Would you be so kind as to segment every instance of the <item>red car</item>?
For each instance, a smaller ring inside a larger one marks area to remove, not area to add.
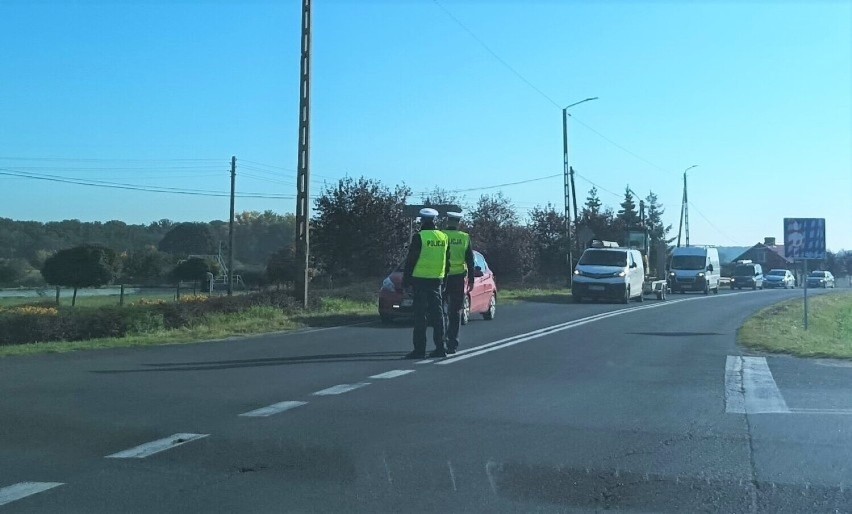
[[[484,258],[479,252],[474,251],[475,279],[473,290],[465,298],[465,306],[462,316],[462,324],[466,324],[469,320],[471,314],[482,314],[484,319],[489,320],[494,318],[496,311],[497,289],[494,275]],[[402,284],[403,274],[402,264],[384,280],[379,293],[378,304],[378,311],[383,323],[388,323],[398,317],[410,317],[412,313],[412,300],[410,291],[405,291]]]

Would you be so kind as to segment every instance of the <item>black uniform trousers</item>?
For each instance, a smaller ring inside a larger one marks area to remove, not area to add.
[[[427,323],[433,327],[433,339],[436,350],[445,350],[445,321],[443,309],[442,290],[442,279],[414,278],[410,279],[414,289],[413,300],[414,326],[413,337],[414,352],[425,353],[426,345],[426,335]]]
[[[454,349],[458,347],[459,343],[458,339],[461,322],[461,314],[464,307],[465,287],[465,281],[466,273],[448,276],[446,282],[447,314],[448,321],[447,328],[447,346]]]

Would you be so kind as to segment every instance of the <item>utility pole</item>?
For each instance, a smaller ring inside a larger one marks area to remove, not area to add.
[[[599,97],[591,97],[569,105],[562,109],[563,147],[563,164],[564,186],[564,213],[566,220],[566,235],[568,250],[568,285],[571,286],[573,282],[573,271],[574,267],[573,246],[571,239],[571,199],[573,188],[573,169],[569,166],[568,153],[567,121],[568,113],[568,109],[585,102],[595,100]],[[574,217],[577,218],[576,194],[574,191]]]
[[[297,271],[295,283],[297,295],[306,309],[308,305],[309,234],[310,202],[309,188],[310,180],[310,90],[311,64],[311,0],[302,0],[302,18],[300,68],[299,125],[298,136],[297,192],[296,205],[296,236],[295,243],[297,267],[301,268]]]
[[[562,110],[563,138],[563,163],[564,185],[564,214],[566,221],[566,229],[565,233],[568,249],[568,263],[569,267],[568,274],[568,284],[571,288],[573,281],[573,246],[571,240],[571,223],[570,200],[571,187],[570,178],[570,169],[568,161],[567,119],[567,108]]]
[[[685,226],[685,246],[689,247],[689,230],[688,207],[687,180],[687,172],[699,165],[693,165],[684,170],[683,175],[683,190],[682,205],[677,242],[677,247],[681,247],[681,236]]]
[[[227,295],[232,297],[233,291],[233,270],[234,248],[234,229],[235,207],[235,188],[236,166],[236,157],[232,156],[231,162],[230,201],[229,234],[227,281]]]

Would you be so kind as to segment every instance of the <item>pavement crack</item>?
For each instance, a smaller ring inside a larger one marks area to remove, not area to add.
[[[749,454],[749,473],[750,473],[748,490],[750,502],[750,512],[754,513],[758,512],[758,493],[760,485],[757,479],[757,467],[755,457],[755,452],[750,415],[746,409],[744,416]],[[739,382],[741,395],[745,398],[745,393],[744,366],[741,366],[739,370],[740,379]]]

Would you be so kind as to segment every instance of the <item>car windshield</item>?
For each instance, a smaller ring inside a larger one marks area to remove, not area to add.
[[[678,270],[701,270],[705,269],[706,260],[705,256],[676,255],[672,258],[671,269]]]
[[[626,252],[622,251],[594,250],[586,250],[583,254],[578,264],[587,265],[614,266],[621,267],[626,266],[627,260],[627,256]]]
[[[750,265],[740,265],[735,267],[733,274],[735,276],[752,276],[755,274],[755,270],[754,266]]]
[[[768,275],[773,276],[786,276],[786,273],[788,273],[784,270],[771,270]]]
[[[824,278],[826,275],[824,271],[813,271],[808,275],[811,277],[820,278]]]

